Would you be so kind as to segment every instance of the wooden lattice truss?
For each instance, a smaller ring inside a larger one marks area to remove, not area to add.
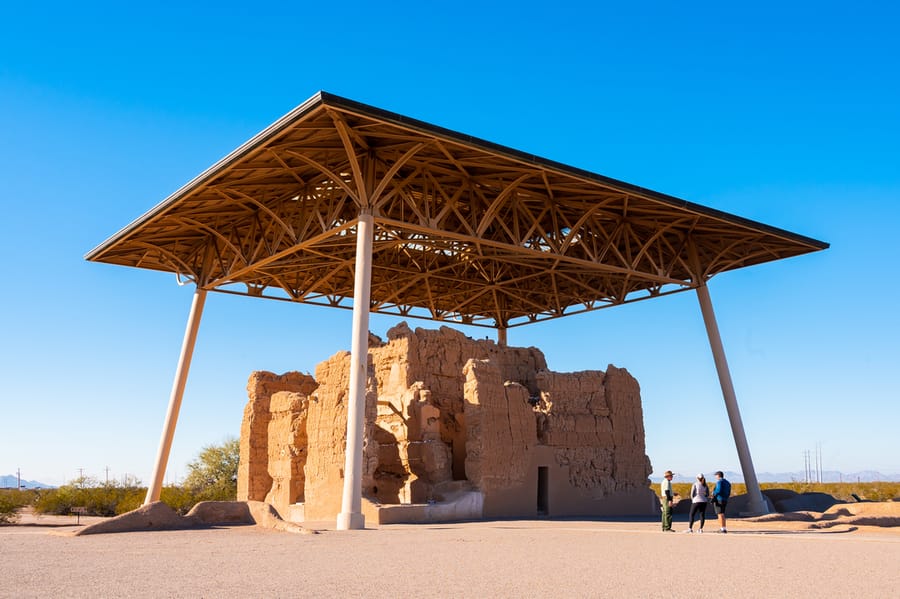
[[[719,272],[827,248],[824,243],[327,94],[320,92],[88,254],[89,260],[173,272],[204,289],[339,307],[353,307],[357,221],[361,211],[374,215],[371,311],[502,328],[630,302],[693,288]]]

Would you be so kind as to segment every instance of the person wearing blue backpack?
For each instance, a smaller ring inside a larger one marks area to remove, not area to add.
[[[726,524],[726,515],[725,513],[727,504],[731,491],[731,483],[725,479],[722,471],[717,471],[715,474],[717,480],[713,492],[712,500],[715,511],[717,515],[720,527],[719,533],[727,533]]]

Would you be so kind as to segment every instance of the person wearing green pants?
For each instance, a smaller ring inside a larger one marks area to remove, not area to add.
[[[672,531],[672,516],[673,500],[672,481],[673,475],[672,471],[668,470],[664,473],[664,478],[660,487],[660,493],[662,505],[662,528],[663,532]]]

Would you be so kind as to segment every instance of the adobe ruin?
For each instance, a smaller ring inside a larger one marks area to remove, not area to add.
[[[627,515],[649,515],[658,512],[658,503],[648,483],[651,466],[646,454],[639,384],[626,370],[610,366],[605,371],[549,372],[543,353],[536,348],[503,347],[490,340],[475,340],[451,328],[412,330],[403,322],[387,332],[388,342],[371,335],[367,386],[363,478],[364,515],[371,523],[410,522],[508,517]],[[285,518],[294,521],[332,520],[341,509],[349,375],[350,352],[340,352],[317,366],[315,374],[254,372],[250,377],[241,433],[238,500],[267,501]]]

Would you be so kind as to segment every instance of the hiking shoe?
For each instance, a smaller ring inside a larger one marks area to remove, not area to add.
[[[694,531],[692,529],[688,529],[683,532],[687,534],[692,534]]]
[[[702,528],[698,530],[698,534],[702,534],[703,533],[703,529]]]

